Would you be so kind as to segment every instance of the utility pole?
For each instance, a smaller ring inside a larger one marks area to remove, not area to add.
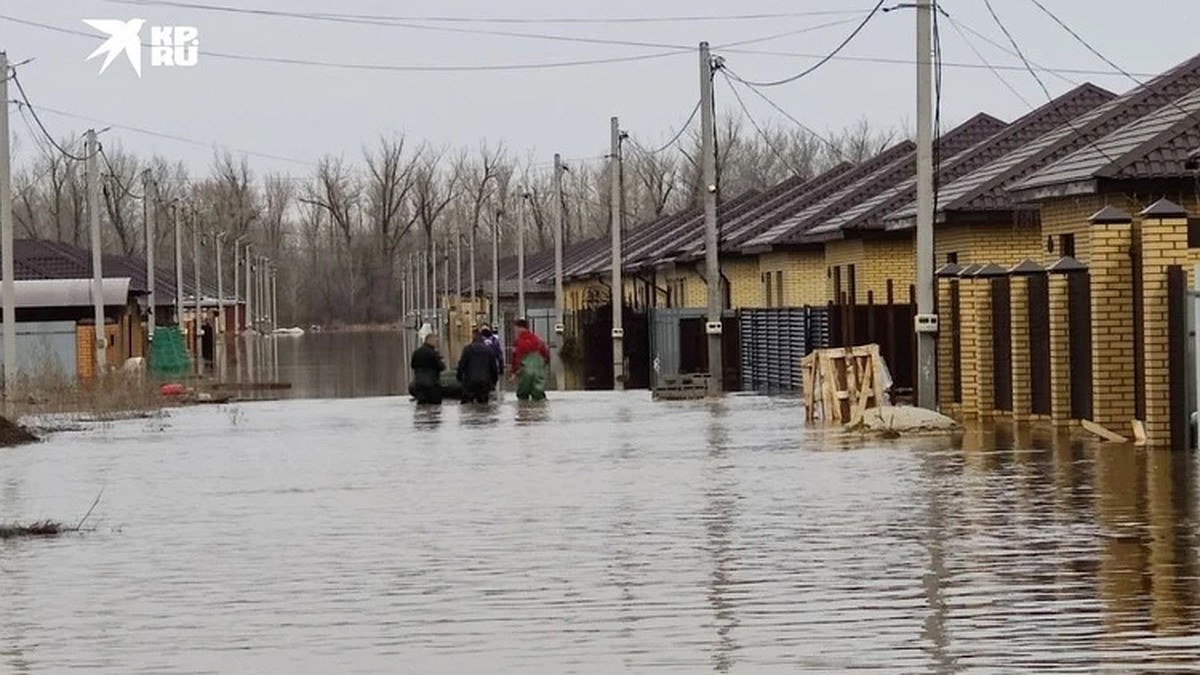
[[[500,222],[504,211],[498,210],[493,224],[492,249],[492,292],[490,313],[493,331],[500,332],[499,293],[499,252]]]
[[[221,232],[214,236],[215,242],[217,289],[217,319],[215,327],[214,343],[219,349],[223,344],[226,317],[224,297],[223,274],[223,242],[226,236],[226,232]]]
[[[917,309],[916,331],[918,354],[917,391],[919,407],[931,409],[936,408],[936,362],[936,321],[934,317],[934,239],[933,222],[934,180],[933,171],[932,48],[932,27],[934,0],[918,0],[916,5],[917,17],[917,161],[916,291]]]
[[[523,186],[521,192],[521,200],[518,206],[517,259],[518,269],[517,273],[518,305],[518,318],[526,318],[527,310],[525,292],[525,249],[526,227],[526,204],[529,197]]]
[[[171,205],[171,214],[174,233],[175,274],[174,278],[175,292],[175,308],[176,322],[180,330],[184,329],[183,316],[184,305],[183,300],[183,274],[181,229],[179,215],[179,205],[177,201]]]
[[[193,254],[194,300],[194,338],[197,375],[203,375],[204,369],[204,362],[202,350],[202,337],[203,331],[201,317],[202,313],[201,264],[199,227],[198,216],[193,208],[190,213],[191,219]]]
[[[99,149],[94,128],[86,132],[87,186],[87,201],[89,216],[92,251],[92,294],[94,314],[94,336],[95,373],[98,378],[104,375],[106,367],[106,340],[102,278],[102,259],[99,202],[99,170],[98,161]]]
[[[713,61],[706,42],[700,42],[700,164],[702,176],[700,183],[701,198],[704,203],[704,259],[705,279],[708,285],[708,324],[704,327],[708,337],[708,393],[713,396],[719,395],[723,389],[722,383],[724,370],[721,361],[721,311],[725,303],[721,293],[721,261],[717,249],[717,148],[716,128],[713,124]]]
[[[431,282],[431,302],[430,307],[433,311],[434,316],[432,329],[434,333],[441,334],[440,325],[441,321],[440,310],[440,303],[438,299],[437,259],[437,251],[436,240],[431,234],[429,243],[430,247],[429,266],[429,271]]]
[[[473,329],[477,325],[478,313],[478,290],[476,272],[476,232],[478,223],[476,222],[472,226],[469,236],[469,258],[470,268],[469,272],[471,317],[470,324]]]
[[[456,283],[455,305],[457,320],[461,325],[463,316],[463,290],[462,261],[462,238],[460,229],[456,229],[455,236],[455,261]],[[472,326],[468,323],[467,328],[468,341],[471,338],[472,332]]]
[[[14,227],[11,188],[10,140],[8,117],[8,94],[7,83],[9,72],[7,54],[0,50],[0,247],[3,257],[0,267],[2,271],[2,285],[3,305],[2,314],[4,330],[3,337],[3,355],[4,399],[9,402],[10,387],[14,386],[17,365],[15,303]]]
[[[157,186],[152,179],[149,170],[144,170],[143,175],[143,202],[145,218],[146,256],[146,263],[148,302],[147,326],[148,338],[152,345],[156,329],[156,228]]]
[[[238,301],[240,293],[240,254],[241,242],[247,237],[244,235],[234,240],[233,257],[234,276],[233,280],[234,312],[233,331],[235,338],[240,335],[241,329],[240,311],[239,304],[243,304]]]
[[[443,253],[442,257],[443,267],[443,295],[439,304],[439,308],[444,316],[442,323],[445,329],[444,336],[444,343],[447,347],[447,351],[453,354],[449,348],[452,344],[451,338],[452,334],[449,315],[449,263],[450,259],[449,252],[449,241],[447,241],[443,247]]]
[[[271,268],[271,320],[272,332],[278,329],[277,296],[277,268],[273,266]]]
[[[253,300],[253,290],[252,273],[253,269],[252,258],[252,244],[247,243],[245,250],[244,266],[245,280],[245,307],[244,309],[245,317],[244,321],[246,330],[252,334],[255,328],[253,312],[255,308]]]
[[[564,316],[563,268],[564,230],[566,223],[565,203],[563,185],[563,173],[567,170],[561,160],[561,155],[557,153],[554,156],[554,174],[556,198],[554,240],[555,264],[555,338],[552,344],[551,358],[556,378],[556,391],[565,390],[565,374],[561,362],[560,353],[565,333]]]
[[[620,171],[621,161],[620,151],[621,137],[618,118],[614,116],[610,122],[610,188],[611,270],[612,338],[613,390],[618,391],[624,390],[623,315],[623,291],[621,241],[621,210],[622,196]]]

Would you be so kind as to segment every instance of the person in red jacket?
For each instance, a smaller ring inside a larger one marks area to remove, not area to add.
[[[511,375],[517,379],[517,395],[519,400],[545,400],[545,384],[550,357],[549,349],[543,340],[530,329],[525,319],[520,319],[516,321],[517,335],[514,344]]]

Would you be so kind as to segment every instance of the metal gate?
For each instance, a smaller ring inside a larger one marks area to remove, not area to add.
[[[648,379],[652,388],[657,386],[658,377],[675,375],[687,372],[700,372],[706,369],[707,359],[707,340],[703,330],[707,317],[707,311],[702,308],[655,308],[649,311],[648,326],[649,338]],[[736,320],[737,314],[729,309],[723,313],[723,321]]]
[[[766,309],[743,310],[741,314],[741,340],[742,386],[744,390],[771,393],[783,391],[799,391],[802,385],[799,365],[800,359],[812,351],[809,329],[809,310],[805,308]]]
[[[1069,346],[1071,379],[1071,419],[1091,419],[1093,411],[1090,285],[1090,275],[1085,271],[1068,273]]]
[[[1028,288],[1029,335],[1031,412],[1036,415],[1051,415],[1050,331],[1049,312],[1049,280],[1047,275],[1040,274],[1029,277]]]

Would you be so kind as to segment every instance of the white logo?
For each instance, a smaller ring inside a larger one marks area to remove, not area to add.
[[[136,74],[141,77],[142,53],[141,29],[146,23],[144,19],[132,19],[128,21],[105,19],[83,20],[89,26],[107,35],[108,39],[85,59],[90,60],[102,54],[107,55],[100,70],[102,74],[120,54],[124,53]],[[151,26],[151,66],[179,67],[189,67],[197,64],[199,40],[197,28],[189,26]]]

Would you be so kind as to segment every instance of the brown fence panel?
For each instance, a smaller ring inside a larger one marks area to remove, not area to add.
[[[1090,281],[1090,275],[1086,272],[1071,272],[1068,277],[1069,345],[1071,384],[1071,414],[1073,419],[1091,419],[1093,410]]]
[[[960,287],[958,280],[952,280],[950,284],[950,308],[952,367],[953,403],[962,403],[962,355],[961,332],[961,305]]]
[[[1177,451],[1185,451],[1189,449],[1189,435],[1190,425],[1186,386],[1187,339],[1186,274],[1181,266],[1175,265],[1168,268],[1167,284],[1168,298],[1168,381],[1170,395],[1171,449]]]
[[[1007,277],[999,277],[992,280],[993,367],[994,395],[995,405],[998,410],[1011,412],[1013,407],[1011,294],[1011,280]]]
[[[1029,277],[1028,286],[1029,332],[1029,349],[1031,365],[1031,375],[1030,388],[1032,413],[1038,415],[1051,415],[1051,405],[1049,291],[1049,281],[1048,276],[1040,274]]]

